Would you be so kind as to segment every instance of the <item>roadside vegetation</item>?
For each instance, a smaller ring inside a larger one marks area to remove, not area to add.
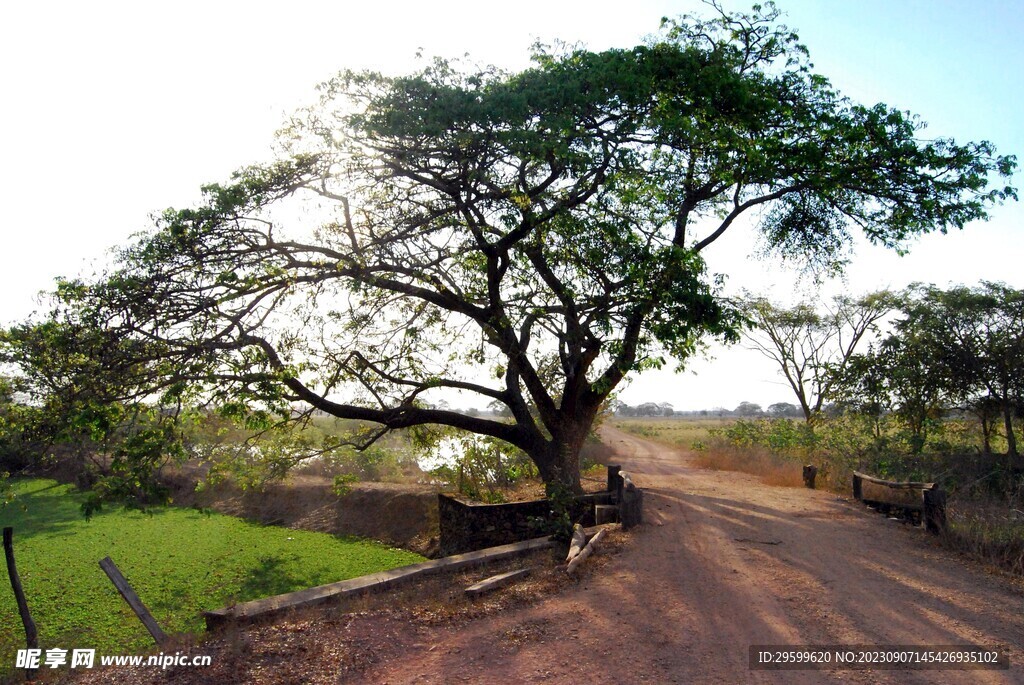
[[[151,638],[99,567],[98,560],[110,555],[167,633],[198,632],[203,629],[201,612],[231,604],[319,585],[422,561],[424,557],[369,541],[339,538],[320,533],[258,525],[220,514],[173,508],[154,509],[147,513],[120,510],[99,512],[87,521],[81,514],[82,497],[71,486],[44,479],[20,479],[13,482],[16,502],[0,510],[0,524],[13,527],[16,561],[43,648],[96,648],[99,653],[131,653],[153,647]],[[11,655],[24,646],[24,636],[13,594],[0,591],[0,653]],[[14,665],[13,660],[0,666],[0,673]]]

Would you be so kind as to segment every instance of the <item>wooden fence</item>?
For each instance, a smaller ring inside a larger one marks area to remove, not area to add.
[[[853,490],[854,498],[887,514],[895,513],[916,522],[923,522],[929,532],[937,534],[945,530],[946,524],[946,493],[934,483],[918,482],[898,482],[885,480],[854,471],[853,478]]]

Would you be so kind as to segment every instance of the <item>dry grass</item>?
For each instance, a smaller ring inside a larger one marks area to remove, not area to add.
[[[986,502],[967,500],[954,500],[949,503],[947,509],[948,528],[942,537],[944,545],[952,550],[966,554],[989,565],[1017,575],[1024,575],[1024,516],[1005,506]]]
[[[738,448],[727,446],[714,446],[695,453],[695,464],[703,468],[746,473],[758,476],[764,484],[785,487],[803,487],[802,472],[802,465],[789,461],[785,461],[764,449],[756,448]]]
[[[657,417],[629,418],[617,417],[610,421],[611,425],[622,431],[650,439],[664,444],[688,449],[699,443],[705,443],[711,438],[710,431],[722,428],[734,422],[734,418],[721,418]]]

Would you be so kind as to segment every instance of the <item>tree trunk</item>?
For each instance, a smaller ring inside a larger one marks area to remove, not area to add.
[[[529,455],[536,465],[549,495],[557,489],[561,488],[575,495],[582,494],[582,487],[580,481],[579,453],[582,446],[582,440],[566,440],[560,440],[554,439],[547,441],[535,451],[531,451]]]
[[[983,454],[987,455],[991,454],[991,443],[992,423],[987,416],[982,415],[981,419],[981,423],[983,442]]]
[[[1017,444],[1013,430],[1012,417],[1012,407],[1008,401],[1004,401],[1003,406],[1003,411],[1004,425],[1006,433],[1007,447],[1007,456],[1018,456],[1018,451]]]

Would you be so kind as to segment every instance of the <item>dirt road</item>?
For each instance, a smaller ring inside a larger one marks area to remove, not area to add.
[[[764,486],[751,476],[692,468],[684,452],[674,452],[643,439],[605,428],[605,441],[613,445],[645,494],[646,525],[640,527],[624,552],[580,586],[515,612],[474,622],[438,636],[433,646],[390,656],[363,677],[381,683],[641,682],[664,683],[1003,683],[1024,682],[1022,587],[943,551],[925,532],[893,522],[827,492]],[[932,645],[971,644],[1010,648],[1010,671],[751,671],[748,666],[748,647],[761,644]]]

